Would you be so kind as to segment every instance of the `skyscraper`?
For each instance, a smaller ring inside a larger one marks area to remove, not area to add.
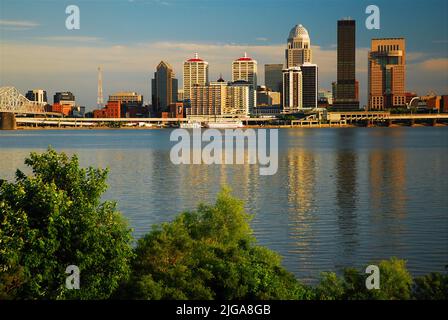
[[[188,101],[190,100],[192,87],[195,85],[205,85],[209,82],[208,69],[208,62],[204,61],[205,60],[200,59],[196,52],[194,58],[189,59],[184,62],[183,71],[183,80],[184,100]]]
[[[357,96],[356,75],[356,25],[355,20],[344,19],[346,20],[338,20],[337,41],[337,81],[335,85],[335,98],[333,106],[334,109],[340,111],[355,111],[359,110],[359,101]]]
[[[302,100],[302,104],[303,108],[317,108],[318,92],[318,65],[309,63],[305,63],[300,67],[302,75],[302,93],[303,97]]]
[[[265,64],[265,86],[272,91],[277,92],[281,92],[282,90],[282,76],[283,64]]]
[[[385,38],[383,39],[372,39],[371,44],[371,49],[368,60],[369,64],[368,69],[368,76],[369,80],[368,87],[368,106],[369,110],[383,110],[387,108],[401,107],[406,105],[405,82],[405,69],[406,63],[405,38]]]
[[[173,69],[167,62],[161,61],[157,66],[154,75],[154,79],[152,79],[152,102],[153,108],[156,113],[168,112],[169,106],[177,101],[177,96],[178,84],[177,79],[174,78],[175,76]]]
[[[288,113],[296,112],[303,108],[303,104],[302,103],[303,99],[302,94],[302,73],[300,67],[291,67],[283,70],[283,99],[282,97],[283,112]]]
[[[312,52],[311,48],[310,39],[308,31],[300,24],[293,27],[290,32],[288,38],[287,49],[285,50],[286,64],[287,68],[291,67],[300,66],[305,63],[312,63]]]
[[[235,82],[241,80],[247,81],[249,83],[250,89],[249,107],[251,111],[256,105],[257,76],[257,61],[249,57],[244,52],[244,56],[237,59],[232,63],[232,82]]]

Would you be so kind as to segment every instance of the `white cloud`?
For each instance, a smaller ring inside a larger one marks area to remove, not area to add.
[[[8,20],[0,19],[0,28],[10,30],[25,30],[37,27],[39,24],[35,22],[31,21],[19,20]]]
[[[41,40],[48,41],[67,42],[84,42],[88,43],[97,42],[102,40],[102,38],[85,36],[50,36],[46,37],[40,37],[36,39]]]
[[[32,44],[3,43],[0,52],[0,85],[15,85],[22,91],[35,87],[45,87],[51,96],[55,90],[72,90],[84,105],[94,105],[96,98],[96,70],[100,64],[105,72],[103,78],[105,95],[120,90],[132,90],[144,94],[145,100],[149,100],[149,87],[156,65],[162,60],[169,62],[174,68],[180,87],[182,83],[182,63],[196,52],[210,64],[210,80],[217,79],[220,74],[229,81],[231,77],[231,62],[246,53],[258,61],[259,84],[264,84],[264,63],[283,63],[285,44],[262,45],[253,45],[209,43],[188,43],[160,42],[129,45],[112,45],[92,46],[96,38],[86,37],[74,45],[67,46],[56,41],[65,41],[65,36],[58,40],[53,37],[54,43]],[[407,79],[409,88],[417,88],[419,93],[427,87],[435,88],[438,93],[447,73],[447,61],[436,61],[426,60],[426,64],[422,62],[408,65]],[[324,49],[313,45],[313,62],[319,65],[319,80],[321,88],[331,89],[331,82],[336,80],[336,48]],[[357,78],[360,82],[360,96],[364,104],[367,88],[367,60],[368,48],[357,48]],[[412,60],[424,57],[422,53],[412,53]]]

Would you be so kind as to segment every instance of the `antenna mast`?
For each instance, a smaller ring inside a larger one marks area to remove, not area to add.
[[[102,78],[102,71],[101,67],[98,67],[98,93],[97,102],[97,106],[100,110],[103,106],[103,95]]]

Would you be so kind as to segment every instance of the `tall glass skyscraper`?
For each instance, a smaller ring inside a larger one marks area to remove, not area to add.
[[[153,108],[156,113],[164,112],[168,112],[169,106],[177,101],[177,97],[178,85],[177,79],[174,78],[175,76],[173,69],[167,62],[161,61],[157,66],[156,71],[154,74],[154,79],[152,79],[152,102]]]
[[[337,81],[335,85],[335,94],[333,106],[333,109],[341,111],[355,111],[359,110],[359,105],[356,81],[356,24],[355,20],[347,19],[337,21],[338,30],[337,28]]]

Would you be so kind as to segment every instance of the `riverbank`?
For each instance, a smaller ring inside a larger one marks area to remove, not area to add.
[[[362,126],[350,124],[340,124],[338,125],[334,124],[330,125],[328,124],[310,125],[247,125],[242,128],[261,129],[308,129],[331,128],[396,128],[409,127],[413,128],[420,127],[448,127],[448,125],[438,123],[434,125],[427,125],[419,124],[407,125],[393,124],[386,126],[370,125],[366,126]],[[37,130],[50,130],[54,131],[61,130],[144,130],[150,130],[173,129],[177,127],[120,127],[112,128],[114,127],[94,126],[90,126],[74,127],[70,126],[64,127],[39,127],[23,126],[19,126],[16,130],[30,131]]]

